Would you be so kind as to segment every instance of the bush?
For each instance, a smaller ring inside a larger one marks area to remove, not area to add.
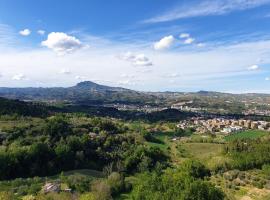
[[[266,176],[270,177],[270,165],[268,164],[266,164],[262,166],[262,170],[263,172]]]
[[[117,195],[122,191],[125,189],[124,178],[122,175],[116,172],[114,172],[108,177],[107,182],[110,187],[111,187],[111,191],[113,196]]]
[[[203,178],[210,175],[210,173],[209,169],[207,169],[204,165],[197,161],[191,160],[187,160],[189,161],[184,162],[181,166],[180,168],[184,171],[188,173],[188,175],[193,177],[196,178]]]
[[[91,186],[91,190],[96,200],[111,200],[112,198],[111,193],[111,189],[109,185],[104,181],[100,180],[97,180],[93,182]]]

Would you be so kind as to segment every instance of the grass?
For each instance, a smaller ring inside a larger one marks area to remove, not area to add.
[[[200,160],[203,160],[210,157],[220,155],[222,152],[223,144],[209,143],[184,143],[180,145],[193,157]]]
[[[227,141],[232,141],[238,139],[256,139],[264,136],[269,135],[269,132],[258,130],[246,130],[248,131],[244,131],[237,133],[235,133],[225,137],[224,139]]]
[[[218,166],[222,165],[224,162],[228,162],[228,160],[222,153],[224,144],[208,143],[180,143],[178,149],[182,151],[182,153],[178,154],[182,158],[178,158],[178,163],[180,163],[185,160],[189,158],[194,158],[192,159],[198,160],[203,163],[210,169],[215,169],[217,165]]]
[[[149,142],[147,142],[148,145],[153,147],[157,147],[163,150],[167,150],[167,148],[171,145],[169,141],[170,141],[170,140],[173,136],[174,135],[170,132],[157,132],[159,133],[154,133],[154,135],[153,136],[160,141],[161,141],[161,143]]]
[[[82,175],[89,176],[96,178],[102,178],[105,176],[102,173],[102,172],[94,170],[88,169],[81,169],[79,170],[73,170],[64,172],[65,177],[66,176],[78,174]]]

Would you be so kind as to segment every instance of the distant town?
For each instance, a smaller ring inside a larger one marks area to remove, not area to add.
[[[196,132],[199,133],[221,133],[228,134],[244,130],[253,129],[263,130],[270,131],[270,122],[262,121],[256,121],[241,119],[238,120],[234,119],[216,118],[205,120],[206,119],[197,118],[193,118],[190,120],[185,120],[180,122],[177,126],[177,127],[182,129],[191,128],[196,128]]]

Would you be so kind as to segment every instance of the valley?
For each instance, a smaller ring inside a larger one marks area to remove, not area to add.
[[[240,112],[229,113],[217,110],[198,112],[193,110],[181,109],[184,107],[169,106],[169,102],[176,101],[181,101],[179,97],[175,100],[165,94],[157,94],[155,103],[149,104],[148,100],[154,97],[153,93],[146,99],[142,99],[140,104],[125,99],[125,105],[118,103],[105,103],[97,104],[86,98],[83,102],[68,100],[64,96],[55,101],[48,99],[41,101],[33,96],[28,100],[13,100],[4,98],[0,99],[1,114],[0,119],[0,180],[0,198],[5,199],[76,199],[80,200],[89,199],[147,199],[154,195],[158,200],[160,189],[154,188],[155,182],[162,183],[168,194],[161,195],[163,199],[172,195],[176,198],[188,198],[193,195],[203,195],[197,191],[205,190],[204,197],[198,198],[239,200],[248,199],[270,199],[269,158],[269,142],[270,137],[268,116],[251,114],[247,115]],[[179,184],[184,192],[171,194],[170,190]],[[85,93],[93,91],[89,84],[83,83]],[[211,102],[203,107],[208,109],[214,108]],[[94,86],[102,89],[101,93],[112,88]],[[237,126],[243,127],[236,131],[227,131]],[[196,94],[188,103],[196,101]],[[226,109],[236,109],[227,104]],[[24,95],[30,97],[31,95],[24,91]],[[138,92],[131,92],[137,95],[142,95]],[[182,106],[188,102],[184,100],[182,105],[177,106]],[[191,185],[197,189],[191,190]],[[203,98],[217,98],[208,96]],[[188,182],[182,184],[183,179]]]

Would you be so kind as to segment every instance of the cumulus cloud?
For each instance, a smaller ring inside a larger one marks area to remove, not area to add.
[[[31,34],[31,31],[29,29],[26,29],[19,31],[19,34],[23,36],[27,36]]]
[[[136,54],[134,61],[133,60],[133,65],[138,66],[151,66],[152,64],[153,63],[149,60],[148,56],[147,58],[144,54],[138,54],[137,56]]]
[[[25,75],[23,74],[17,74],[13,76],[12,79],[13,80],[26,80],[27,79]]]
[[[119,56],[120,59],[127,61],[131,63],[133,64],[131,65],[138,66],[152,66],[153,64],[148,57],[147,57],[143,54],[134,54],[130,52],[126,52],[128,53],[125,53]]]
[[[40,35],[44,35],[45,33],[45,31],[43,30],[39,30],[36,32]]]
[[[192,37],[191,36],[189,33],[181,33],[179,36],[179,38],[184,39],[183,43],[186,44],[190,44],[194,42],[196,40]],[[200,44],[201,46],[201,43]],[[198,45],[199,47],[199,44]]]
[[[259,66],[257,65],[251,65],[253,66],[249,66],[248,69],[248,70],[252,71],[260,69],[259,68]]]
[[[184,40],[184,44],[190,44],[194,42],[195,40],[196,39],[190,37]]]
[[[154,49],[157,50],[162,50],[170,48],[175,40],[175,39],[171,34],[170,36],[166,36],[159,41],[154,44]]]
[[[72,73],[71,72],[69,69],[64,69],[66,68],[62,69],[61,69],[59,73],[62,74],[68,75]]]
[[[66,33],[60,32],[53,32],[49,34],[47,40],[43,41],[41,44],[41,45],[53,50],[55,52],[60,55],[73,52],[81,48],[82,46],[82,44],[80,40],[73,36],[67,35]]]

